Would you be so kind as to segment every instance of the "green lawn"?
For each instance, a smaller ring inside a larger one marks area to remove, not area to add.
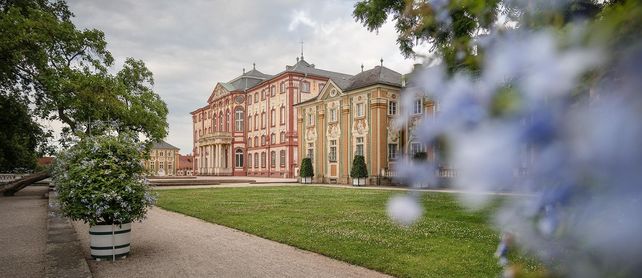
[[[494,255],[500,236],[487,225],[487,213],[481,212],[473,213],[460,208],[452,194],[442,193],[427,193],[422,195],[425,208],[424,217],[412,227],[405,228],[396,225],[386,216],[385,207],[389,197],[402,192],[383,190],[364,190],[322,187],[297,186],[293,187],[269,187],[162,190],[157,205],[165,209],[196,217],[214,223],[220,224],[273,240],[396,276],[407,277],[496,277],[501,271]],[[526,264],[530,269],[535,268],[530,264]]]

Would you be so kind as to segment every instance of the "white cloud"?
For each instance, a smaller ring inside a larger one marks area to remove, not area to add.
[[[353,1],[299,1],[291,0],[265,1],[205,1],[199,0],[171,1],[132,0],[94,1],[68,0],[71,9],[76,16],[74,21],[79,28],[95,28],[104,31],[108,42],[108,48],[116,59],[116,67],[120,66],[127,56],[143,60],[154,74],[156,91],[168,105],[169,111],[168,120],[170,127],[167,141],[181,149],[181,153],[190,153],[192,148],[192,136],[190,112],[204,105],[216,82],[231,80],[256,63],[259,70],[265,73],[274,74],[284,70],[285,66],[295,63],[295,58],[300,55],[300,41],[304,40],[304,52],[306,60],[320,68],[352,74],[359,73],[362,62],[367,69],[379,64],[379,59],[383,57],[385,66],[405,74],[412,68],[413,61],[402,58],[396,43],[396,34],[392,23],[386,23],[377,33],[369,32],[352,18]]]
[[[299,25],[304,25],[310,27],[315,27],[317,23],[312,20],[312,19],[308,17],[307,13],[304,11],[298,10],[294,10],[292,14],[292,18],[288,27],[288,30],[291,31],[295,30]]]

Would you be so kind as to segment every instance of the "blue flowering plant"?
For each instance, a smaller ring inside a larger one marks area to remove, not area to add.
[[[145,169],[141,162],[146,152],[146,145],[139,141],[137,135],[127,132],[105,132],[99,135],[84,136],[71,147],[59,154],[53,169],[53,180],[56,185],[61,211],[65,216],[73,220],[81,220],[91,225],[120,224],[141,220],[145,217],[147,210],[155,203],[155,196],[150,192],[144,174]]]

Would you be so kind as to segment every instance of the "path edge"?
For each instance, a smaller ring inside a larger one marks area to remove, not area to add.
[[[74,228],[69,220],[61,215],[57,201],[57,193],[54,191],[49,191],[48,196],[47,242],[46,258],[45,277],[80,278],[89,278],[93,277],[83,253],[82,246]]]

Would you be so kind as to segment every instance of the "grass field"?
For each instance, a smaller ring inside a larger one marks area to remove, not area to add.
[[[500,236],[487,225],[487,212],[470,212],[460,208],[452,194],[442,193],[425,193],[422,198],[425,209],[424,215],[418,223],[408,228],[397,226],[386,216],[385,207],[389,198],[401,192],[384,190],[359,190],[348,188],[338,188],[301,186],[293,187],[282,187],[195,189],[167,190],[160,191],[158,207],[181,213],[226,226],[351,263],[400,277],[496,277],[501,270],[494,255]],[[527,269],[536,267],[531,263],[526,263]]]

